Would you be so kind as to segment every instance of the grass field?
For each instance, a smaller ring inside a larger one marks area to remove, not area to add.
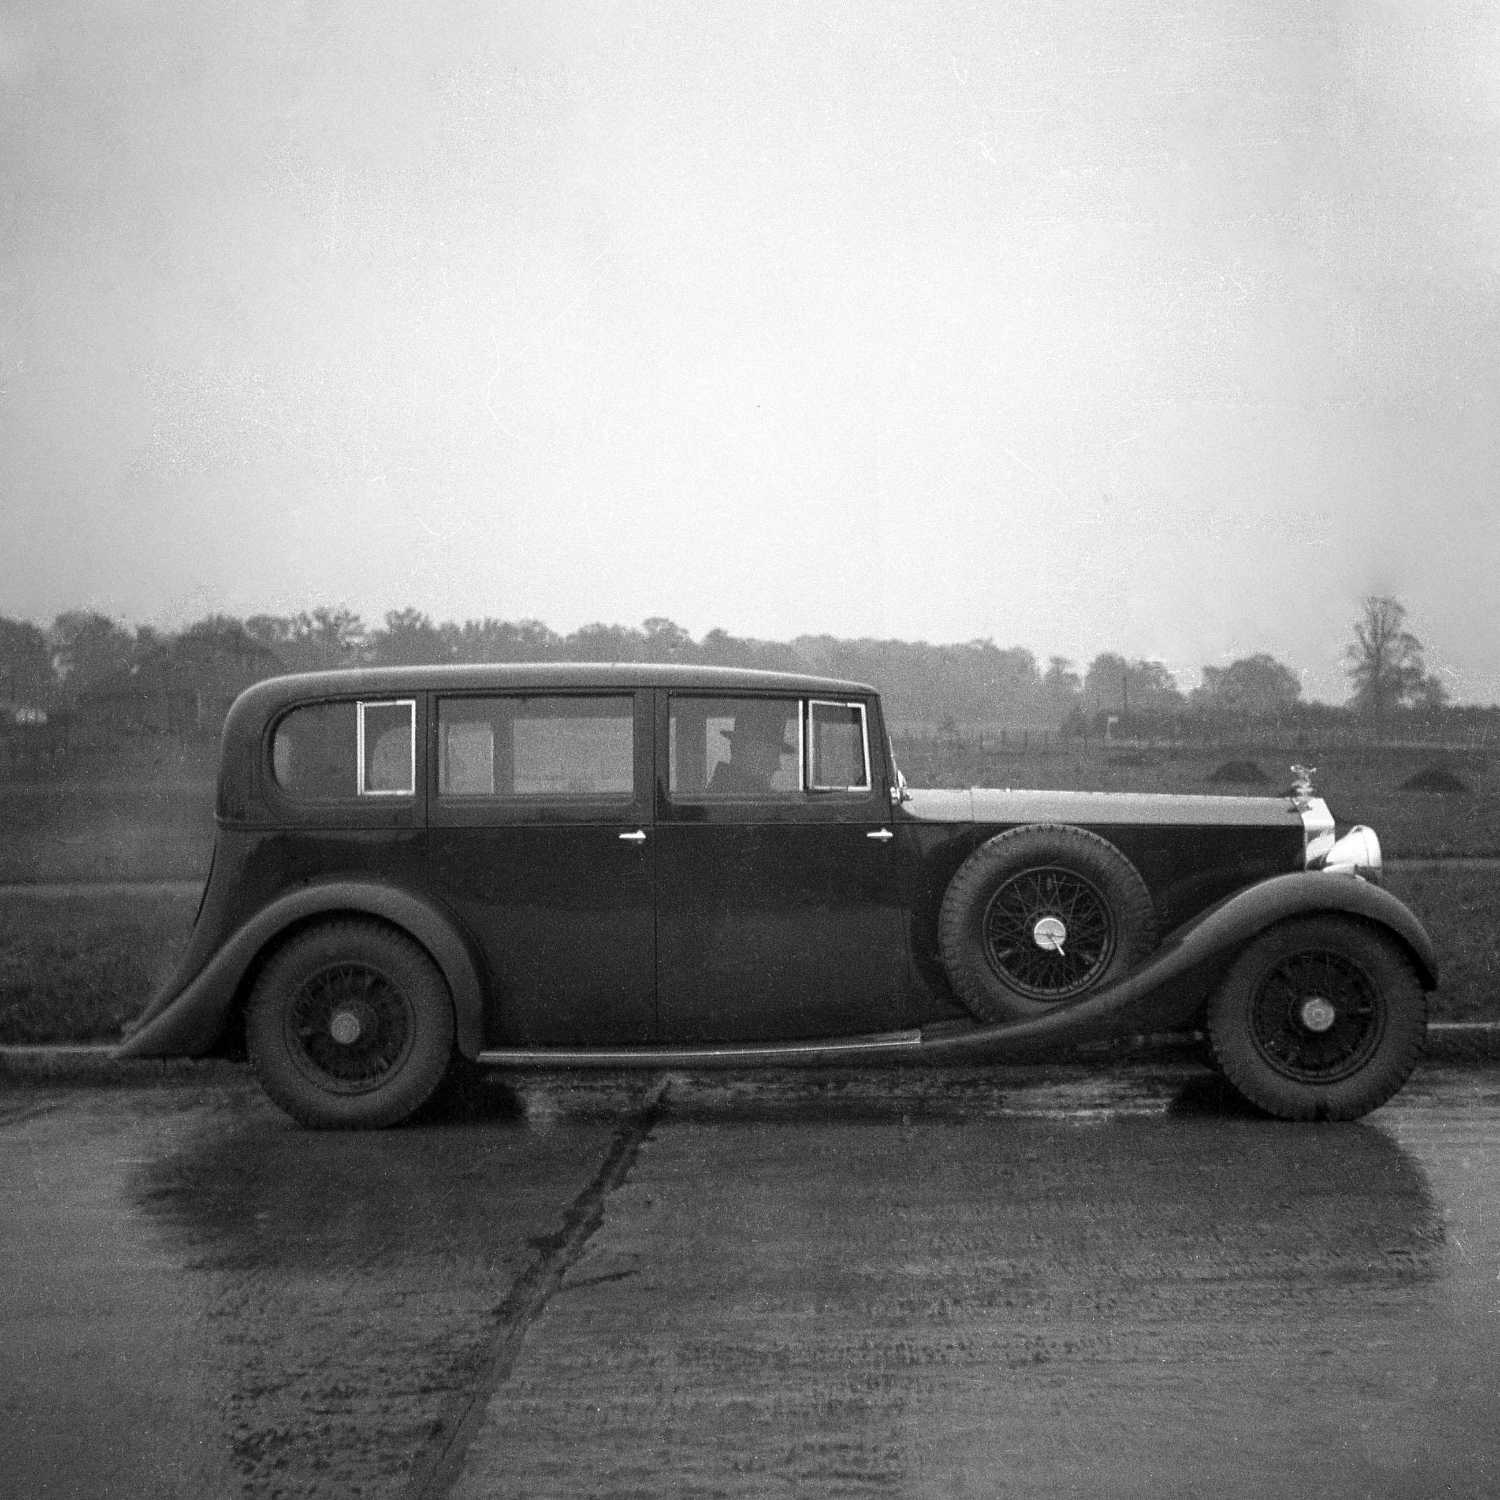
[[[1440,969],[1440,986],[1433,999],[1433,1018],[1447,1020],[1500,1020],[1500,867],[1430,867],[1407,870],[1398,865],[1389,869],[1385,886],[1420,918],[1435,943]]]
[[[0,1043],[13,1044],[117,1040],[124,1022],[135,1015],[158,984],[166,979],[185,942],[197,905],[197,894],[144,890],[140,892],[39,897],[31,895],[0,895]]]
[[[1389,862],[1387,885],[1423,919],[1437,946],[1444,976],[1433,1010],[1442,1019],[1500,1019],[1500,867],[1402,867],[1403,858],[1500,855],[1500,776],[1482,755],[1378,748],[1324,755],[1300,752],[1321,768],[1315,781],[1342,822],[1363,821],[1378,829]],[[27,785],[0,785],[0,884],[135,880],[200,881],[206,874],[212,842],[212,746],[160,754],[147,742],[126,756],[99,761],[67,779]],[[145,889],[127,894],[0,895],[0,1043],[112,1039],[167,973],[185,941],[197,900],[191,894]],[[1284,786],[1297,751],[1199,751],[1093,747],[1087,752],[1005,754],[935,737],[896,746],[911,785],[1073,787],[1120,791],[1276,793]],[[1446,793],[1401,790],[1405,782],[1435,768],[1446,770],[1468,790]],[[1264,781],[1227,783],[1213,779],[1220,767],[1237,762],[1256,767]]]
[[[206,873],[213,837],[215,746],[202,742],[165,745],[149,739],[128,744],[110,753],[96,752],[73,766],[66,775],[16,784],[0,782],[0,884],[102,880],[195,879]]]

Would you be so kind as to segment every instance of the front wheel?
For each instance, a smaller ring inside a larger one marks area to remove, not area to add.
[[[446,982],[423,950],[403,934],[369,921],[342,921],[323,924],[294,937],[270,959],[254,986],[246,1014],[246,1037],[252,1064],[267,1094],[298,1121],[317,1128],[378,1128],[402,1121],[428,1102],[443,1082],[454,1050],[454,1014]]]
[[[1290,1120],[1348,1120],[1378,1108],[1401,1088],[1420,1058],[1426,1028],[1426,999],[1413,965],[1395,941],[1375,928],[1334,915],[1286,921],[1259,936],[1241,953],[1211,1001],[1207,1017],[1208,1036],[1219,1070],[1246,1100],[1268,1114]]]

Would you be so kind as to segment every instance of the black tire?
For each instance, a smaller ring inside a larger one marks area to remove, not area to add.
[[[442,1085],[453,1053],[455,1028],[452,1002],[444,979],[422,948],[399,932],[376,923],[350,920],[324,923],[294,937],[270,959],[254,985],[246,1015],[246,1038],[251,1061],[266,1093],[292,1117],[314,1128],[378,1128],[398,1123],[422,1107]]]
[[[1283,922],[1254,939],[1237,959],[1208,1006],[1207,1030],[1216,1065],[1236,1091],[1262,1112],[1287,1120],[1349,1120],[1374,1110],[1402,1087],[1421,1055],[1426,1027],[1426,998],[1414,966],[1397,942],[1377,928],[1342,916],[1315,916]]]
[[[979,1020],[998,1022],[1035,1017],[1092,992],[1126,972],[1157,945],[1155,907],[1140,874],[1118,848],[1086,830],[1066,825],[1031,825],[1006,831],[982,844],[956,872],[945,895],[939,917],[939,947],[951,983],[958,997]]]

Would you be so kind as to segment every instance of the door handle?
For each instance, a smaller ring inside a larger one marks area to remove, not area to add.
[[[890,829],[880,829],[866,834],[868,839],[884,842],[890,840],[895,836]]]
[[[632,832],[621,833],[618,836],[620,840],[637,844],[642,843],[646,840],[647,835],[644,831],[639,829]]]

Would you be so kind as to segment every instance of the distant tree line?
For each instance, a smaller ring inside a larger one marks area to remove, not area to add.
[[[1447,696],[1440,681],[1425,668],[1421,643],[1406,627],[1406,611],[1396,599],[1381,596],[1365,599],[1345,655],[1352,696],[1343,710],[1304,701],[1298,674],[1266,653],[1203,669],[1201,684],[1185,694],[1162,662],[1102,652],[1084,667],[1055,655],[1043,667],[1031,650],[980,639],[954,645],[812,634],[781,642],[739,637],[715,628],[698,640],[668,618],[650,617],[638,627],[595,623],[563,635],[535,619],[436,621],[415,607],[392,611],[374,628],[347,607],[323,607],[293,615],[209,616],[174,634],[124,626],[98,613],[70,610],[46,626],[0,617],[0,704],[58,706],[84,702],[92,691],[119,690],[145,663],[202,662],[207,654],[238,662],[253,676],[360,665],[443,662],[654,661],[712,664],[808,672],[874,683],[884,694],[892,721],[916,724],[1004,724],[1086,734],[1107,726],[1123,734],[1198,727],[1220,735],[1249,724],[1305,725],[1334,713],[1374,721],[1387,730],[1401,717],[1444,711]]]

